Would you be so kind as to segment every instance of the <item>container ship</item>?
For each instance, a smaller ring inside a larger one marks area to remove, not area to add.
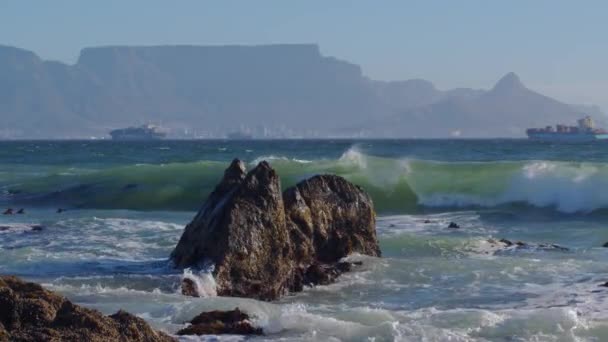
[[[131,127],[120,129],[116,129],[109,132],[113,140],[158,140],[166,138],[166,133],[156,126],[149,124],[136,127]]]
[[[526,130],[528,138],[533,140],[548,141],[565,141],[584,142],[589,141],[604,140],[608,139],[608,131],[601,128],[596,128],[593,119],[589,116],[577,120],[578,126],[569,126],[561,124],[557,124],[555,127],[551,126],[548,126],[544,128],[530,128]]]

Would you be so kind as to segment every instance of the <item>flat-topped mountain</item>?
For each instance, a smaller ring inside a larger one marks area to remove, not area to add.
[[[262,131],[270,137],[285,136],[319,137],[324,136],[448,136],[454,129],[477,136],[481,127],[489,134],[522,136],[521,128],[549,121],[573,122],[584,108],[567,105],[527,90],[513,73],[508,75],[490,91],[463,89],[440,91],[429,81],[415,80],[388,82],[371,80],[363,75],[360,66],[321,54],[318,46],[310,44],[282,44],[258,46],[116,46],[85,48],[74,65],[43,60],[31,51],[0,45],[0,116],[3,120],[0,130],[0,138],[80,138],[92,136],[105,136],[110,129],[150,122],[161,123],[173,132],[193,131],[211,137],[246,128],[260,136]]]

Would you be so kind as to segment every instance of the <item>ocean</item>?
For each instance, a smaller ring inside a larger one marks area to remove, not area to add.
[[[512,140],[288,140],[284,141],[165,141],[141,142],[83,141],[22,141],[0,142],[0,208],[25,208],[25,215],[0,215],[0,225],[12,228],[0,231],[0,274],[13,274],[40,283],[82,305],[110,314],[122,308],[143,318],[156,327],[173,333],[201,311],[238,307],[254,316],[254,323],[264,328],[266,335],[251,340],[323,341],[608,341],[608,287],[598,286],[608,280],[608,229],[608,145],[602,142],[566,144]],[[271,303],[248,299],[216,297],[213,277],[190,270],[172,270],[167,259],[185,227],[220,178],[228,163],[237,156],[251,167],[265,159],[280,173],[283,189],[313,175],[325,173],[338,174],[359,185],[371,194],[375,205],[382,258],[353,255],[348,258],[363,261],[363,265],[331,285],[312,288]],[[182,297],[179,282],[185,277],[193,279],[207,298]],[[512,247],[495,250],[487,239],[502,239],[527,242],[526,248]],[[30,231],[31,224],[44,226],[41,231]],[[448,229],[450,221],[460,225],[460,229]],[[241,340],[230,335],[220,340]],[[190,336],[183,341],[199,340]]]

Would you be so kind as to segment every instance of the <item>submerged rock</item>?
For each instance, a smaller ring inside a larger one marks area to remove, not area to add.
[[[288,291],[301,291],[304,285],[324,284],[332,281],[345,270],[338,265],[342,258],[352,253],[381,256],[375,229],[375,215],[371,198],[360,188],[337,176],[315,176],[281,193],[279,177],[266,161],[262,162],[247,174],[243,163],[235,159],[225,173],[224,177],[184,232],[170,257],[177,267],[204,267],[210,263],[214,266],[213,273],[217,286],[217,295],[249,297],[272,301]]]
[[[458,226],[458,224],[454,222],[450,222],[448,226],[448,228],[452,229],[456,229],[461,228],[459,224]]]
[[[106,342],[117,341],[166,342],[175,340],[166,334],[154,330],[142,319],[121,310],[112,316],[104,316],[100,312],[75,305],[65,298],[45,289],[38,284],[25,282],[15,277],[3,275],[0,279],[0,341],[93,341]]]
[[[488,239],[487,241],[490,245],[490,247],[494,249],[493,252],[498,253],[505,251],[516,251],[520,250],[535,251],[550,251],[567,252],[571,250],[566,247],[555,244],[541,243],[537,244],[533,243],[528,243],[520,241],[516,241],[514,242],[503,238],[499,240],[493,239]]]
[[[211,334],[215,335],[224,334],[253,335],[262,335],[264,331],[260,328],[253,327],[250,321],[250,317],[245,313],[236,308],[235,310],[225,311],[218,311],[204,312],[193,318],[190,323],[191,325],[177,332],[178,335],[207,335]]]

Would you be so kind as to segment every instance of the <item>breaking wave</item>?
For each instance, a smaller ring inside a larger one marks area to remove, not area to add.
[[[340,175],[361,186],[371,194],[379,213],[409,213],[436,208],[463,208],[514,205],[543,208],[551,208],[563,213],[586,213],[608,208],[608,192],[603,191],[608,185],[608,164],[596,163],[541,161],[459,162],[444,162],[409,159],[393,159],[366,155],[353,148],[344,153],[339,159],[299,160],[281,156],[262,156],[249,163],[251,167],[261,160],[269,160],[281,176],[284,188],[313,175],[327,173]],[[212,161],[200,161],[189,163],[174,163],[161,165],[141,164],[94,171],[86,170],[56,170],[51,173],[22,178],[16,184],[0,178],[0,200],[7,203],[20,203],[45,206],[66,206],[78,208],[96,208],[150,210],[195,210],[219,180],[227,163]]]

